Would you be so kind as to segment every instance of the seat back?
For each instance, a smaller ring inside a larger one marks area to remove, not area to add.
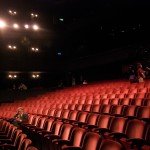
[[[16,126],[12,126],[10,130],[9,129],[8,138],[12,140],[14,134],[16,129],[18,128]]]
[[[43,127],[43,129],[47,131],[51,131],[51,128],[54,121],[54,119],[50,118],[51,119],[47,119]]]
[[[70,133],[72,128],[73,128],[73,125],[69,124],[63,124],[61,127],[59,134],[61,139],[66,140],[70,139],[69,138]]]
[[[22,150],[20,148],[23,140],[27,137],[27,135],[22,133],[20,134],[19,135],[16,141],[15,148],[18,150]]]
[[[66,109],[64,109],[61,114],[61,119],[63,119],[61,120],[68,119],[69,114],[70,110]]]
[[[51,129],[52,133],[52,134],[56,135],[60,135],[59,134],[61,128],[61,125],[64,123],[60,121],[54,121],[54,122]]]
[[[27,116],[29,116],[28,119],[28,123],[31,124],[32,124],[34,117],[36,116],[31,114],[29,115]]]
[[[110,133],[124,133],[125,131],[125,127],[127,119],[128,118],[120,117],[115,117],[111,119],[110,128],[109,126]]]
[[[36,147],[32,146],[28,146],[27,149],[28,150],[38,150]]]
[[[135,106],[124,106],[122,113],[123,116],[126,117],[135,117],[136,116],[136,112],[137,106],[133,105]]]
[[[68,118],[70,120],[75,121],[77,119],[78,111],[74,110],[70,111]]]
[[[41,116],[35,116],[33,119],[32,124],[33,126],[37,126],[38,123]]]
[[[29,147],[31,145],[32,141],[29,139],[24,139],[21,143],[18,149],[19,150],[26,150],[28,146]]]
[[[110,113],[111,105],[107,105],[103,104],[100,109],[100,113],[103,114],[109,114]]]
[[[80,122],[85,123],[88,115],[88,112],[79,112],[77,118],[77,122]]]
[[[150,123],[147,127],[147,128],[145,136],[145,140],[147,145],[150,145]]]
[[[123,106],[121,105],[112,105],[110,112],[111,115],[121,115]]]
[[[100,115],[98,119],[97,124],[98,128],[104,128],[108,129],[110,124],[111,120],[113,117],[109,115]]]
[[[128,139],[144,139],[144,137],[146,126],[146,122],[140,120],[134,119],[132,120],[128,120],[125,132],[126,136],[127,134]]]
[[[37,127],[42,128],[43,128],[45,122],[47,118],[43,117],[45,118],[40,118],[37,124]]]
[[[22,132],[23,131],[18,129],[16,130],[15,131],[12,138],[12,142],[14,146],[16,146],[17,140],[19,136]]]
[[[99,150],[100,144],[102,140],[101,134],[100,136],[99,134],[92,132],[87,132],[84,137],[82,143],[83,141],[82,148],[84,150]]]
[[[96,125],[99,115],[99,114],[94,113],[90,113],[88,116],[86,121],[87,125]]]
[[[81,142],[83,138],[84,134],[85,136],[86,130],[85,129],[78,127],[77,127],[73,128],[73,129],[70,136],[70,141],[72,146],[81,146]]]
[[[123,147],[119,142],[108,139],[104,139],[104,141],[103,139],[100,145],[100,150],[123,150]]]
[[[142,107],[138,107],[137,110],[137,114],[136,115],[138,119],[150,119],[150,106],[140,106]]]

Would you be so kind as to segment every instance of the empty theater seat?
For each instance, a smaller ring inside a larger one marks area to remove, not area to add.
[[[101,141],[102,141],[102,139],[101,135],[100,135],[96,133],[91,132],[87,132],[84,137],[81,143],[80,147],[74,146],[67,146],[65,145],[61,148],[64,150],[78,149],[91,150],[99,150]]]

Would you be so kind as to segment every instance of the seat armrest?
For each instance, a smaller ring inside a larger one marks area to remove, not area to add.
[[[52,140],[53,143],[58,144],[69,144],[71,142],[68,140],[56,139]]]
[[[82,150],[82,148],[81,147],[69,146],[64,145],[63,147],[62,145],[62,150]]]
[[[61,137],[58,135],[51,134],[47,134],[43,136],[48,139],[57,139]]]

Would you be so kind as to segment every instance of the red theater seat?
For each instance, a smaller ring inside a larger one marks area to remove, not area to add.
[[[91,109],[91,112],[95,113],[99,113],[101,105],[97,104],[98,105],[93,105]]]
[[[146,106],[150,106],[150,99],[144,99],[143,102],[143,104],[141,105]]]
[[[114,116],[106,115],[99,115],[98,120],[96,125],[97,125],[96,129],[93,130],[100,133],[100,134],[104,134],[104,133],[109,131],[109,127],[111,120],[113,117]]]
[[[111,115],[120,116],[122,115],[123,105],[112,105],[111,108],[110,113]]]
[[[141,144],[142,146],[144,139],[145,141],[145,136],[146,122],[140,120],[134,119],[132,120],[128,120],[126,127],[125,132],[126,139],[124,138],[121,139],[122,144],[128,149],[131,149],[135,147],[133,146],[141,147]]]
[[[100,145],[100,146],[99,150],[124,150],[124,147],[118,142],[113,140],[107,139],[103,139]]]
[[[69,149],[69,147],[81,147],[82,143],[81,143],[86,132],[86,130],[82,128],[78,127],[74,127],[72,130],[71,134],[70,135],[69,140],[63,140],[57,144],[59,145],[57,146],[58,150],[67,149]]]
[[[150,120],[150,106],[142,106],[137,108],[137,112],[136,116],[138,119],[149,120]]]
[[[102,114],[109,114],[111,109],[111,105],[103,105],[105,104],[101,105],[100,112]]]
[[[110,105],[118,105],[119,103],[119,98],[113,98],[115,99],[110,99],[109,102]]]
[[[124,117],[135,118],[136,116],[136,114],[137,106],[133,105],[131,106],[124,106],[122,113],[122,114]]]
[[[61,149],[66,150],[76,149],[77,150],[77,149],[82,150],[80,149],[87,150],[99,150],[100,144],[102,140],[102,139],[101,135],[100,135],[96,133],[91,132],[87,132],[84,137],[82,143],[80,147],[70,146],[63,146],[63,148]]]
[[[131,101],[131,99],[129,98],[122,98],[121,100],[120,98],[119,105],[130,105]]]

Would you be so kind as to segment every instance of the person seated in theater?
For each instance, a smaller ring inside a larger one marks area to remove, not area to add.
[[[27,90],[27,86],[23,83],[22,82],[18,88],[20,90]]]
[[[86,80],[84,80],[83,83],[84,85],[88,84]]]
[[[138,81],[139,83],[144,82],[145,76],[146,78],[145,74],[147,72],[143,70],[142,66],[143,65],[139,63],[137,66],[138,69],[137,70]]]
[[[20,107],[18,109],[17,107],[17,112],[11,120],[10,118],[10,122],[14,125],[18,127],[20,127],[20,124],[23,123],[27,123],[28,121],[28,114],[24,113],[23,109],[24,108]]]

